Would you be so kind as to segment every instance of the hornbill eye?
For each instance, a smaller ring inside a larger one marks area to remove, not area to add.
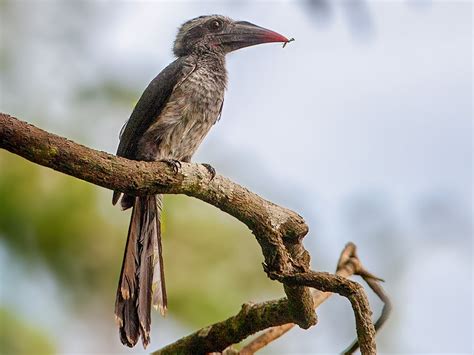
[[[214,32],[220,30],[222,27],[222,22],[218,20],[211,20],[208,26],[210,30]]]

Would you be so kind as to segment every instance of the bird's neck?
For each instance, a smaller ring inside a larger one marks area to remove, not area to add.
[[[213,69],[220,70],[225,70],[225,57],[223,54],[219,54],[211,52],[206,52],[202,53],[202,52],[198,54],[193,55],[197,63],[203,65],[210,67]]]
[[[224,86],[226,85],[227,81],[227,73],[225,63],[225,55],[209,52],[211,53],[201,53],[193,56],[193,60],[196,64],[198,68],[203,69],[212,74],[212,76],[219,80],[223,82]]]

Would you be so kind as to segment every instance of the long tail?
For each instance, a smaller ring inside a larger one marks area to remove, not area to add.
[[[133,206],[127,241],[116,298],[115,314],[119,327],[120,337],[123,344],[132,347],[137,343],[140,336],[142,337],[143,346],[146,348],[150,340],[151,310],[151,304],[159,308],[162,314],[166,313],[167,303],[163,265],[161,241],[161,228],[160,219],[162,203],[162,195],[136,197]]]

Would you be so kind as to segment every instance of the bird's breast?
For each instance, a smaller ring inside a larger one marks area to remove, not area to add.
[[[175,88],[163,110],[141,139],[138,148],[146,160],[155,160],[167,158],[182,160],[189,160],[218,118],[224,99],[225,79],[208,70],[197,68],[179,85]]]

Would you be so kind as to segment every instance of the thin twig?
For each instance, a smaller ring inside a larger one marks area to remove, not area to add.
[[[392,305],[390,299],[383,289],[380,283],[380,280],[372,278],[373,277],[362,276],[364,280],[378,297],[380,298],[384,305],[381,313],[374,325],[376,333],[378,332],[388,319],[392,309]],[[353,342],[344,352],[345,355],[349,355],[354,353],[359,347],[359,343],[356,338]]]

